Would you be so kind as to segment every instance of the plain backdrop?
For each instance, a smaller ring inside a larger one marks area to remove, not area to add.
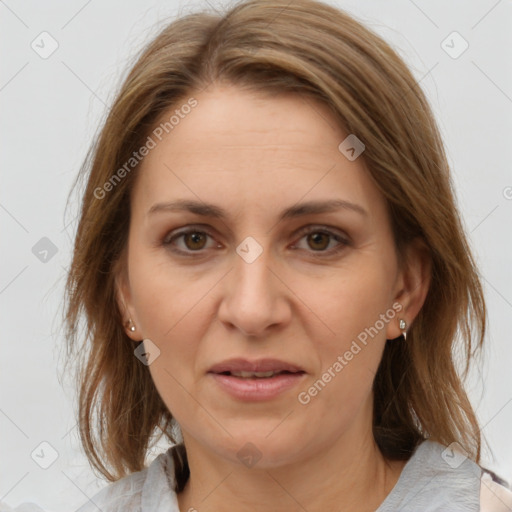
[[[73,389],[59,382],[57,371],[62,359],[61,309],[64,278],[70,259],[76,204],[64,215],[67,197],[85,154],[132,56],[173,17],[198,9],[221,10],[227,2],[128,1],[68,0],[43,2],[2,0],[0,4],[0,35],[2,50],[0,85],[2,151],[1,157],[0,219],[2,239],[0,270],[1,353],[0,438],[0,500],[12,506],[31,501],[51,512],[75,510],[105,483],[94,475],[80,449],[74,419]],[[512,480],[512,388],[511,384],[512,252],[511,231],[512,207],[512,57],[512,3],[508,1],[378,0],[330,1],[349,12],[387,40],[407,62],[433,106],[446,146],[465,226],[480,269],[489,310],[489,325],[485,363],[467,385],[492,453],[484,450],[484,462],[507,480]],[[59,47],[45,59],[40,54],[51,50],[53,44]],[[53,459],[57,459],[46,469],[40,467]]]

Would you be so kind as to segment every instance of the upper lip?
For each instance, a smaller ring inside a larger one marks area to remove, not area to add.
[[[216,364],[209,369],[209,373],[237,372],[241,371],[252,372],[284,371],[295,372],[305,372],[300,366],[287,362],[281,360],[268,358],[251,361],[241,358],[233,358]]]

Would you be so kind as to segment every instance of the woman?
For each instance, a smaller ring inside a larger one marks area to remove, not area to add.
[[[313,1],[275,2],[255,0],[237,4],[222,17],[204,13],[185,16],[166,27],[144,51],[125,80],[86,166],[87,182],[68,283],[69,348],[82,355],[79,415],[81,438],[89,460],[112,483],[81,510],[206,511],[232,510],[272,511],[510,510],[512,494],[480,466],[481,431],[457,370],[453,353],[464,354],[466,372],[485,336],[486,312],[481,285],[456,208],[447,159],[430,107],[406,65],[383,40],[338,9]],[[146,467],[146,456],[159,431],[174,445]],[[86,320],[87,344],[80,348],[82,312]]]

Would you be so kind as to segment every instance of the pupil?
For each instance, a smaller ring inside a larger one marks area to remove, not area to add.
[[[186,236],[189,238],[187,239],[192,241],[192,247],[190,248],[195,248],[195,249],[203,247],[201,245],[201,241],[202,237],[204,239],[203,235],[200,233],[194,232],[196,233],[190,233]],[[195,246],[198,242],[200,247]]]
[[[326,243],[322,244],[322,237],[324,242],[328,239],[328,235],[324,233],[315,233],[311,235],[310,236],[310,240],[312,240],[314,245],[319,243],[321,247],[317,247],[315,248],[325,249],[326,245]]]

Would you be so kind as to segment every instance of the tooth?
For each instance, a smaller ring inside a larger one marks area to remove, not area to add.
[[[276,372],[272,371],[262,372],[253,372],[243,371],[240,371],[236,372],[231,372],[231,375],[238,377],[246,378],[250,378],[254,377],[261,378],[272,377]]]

